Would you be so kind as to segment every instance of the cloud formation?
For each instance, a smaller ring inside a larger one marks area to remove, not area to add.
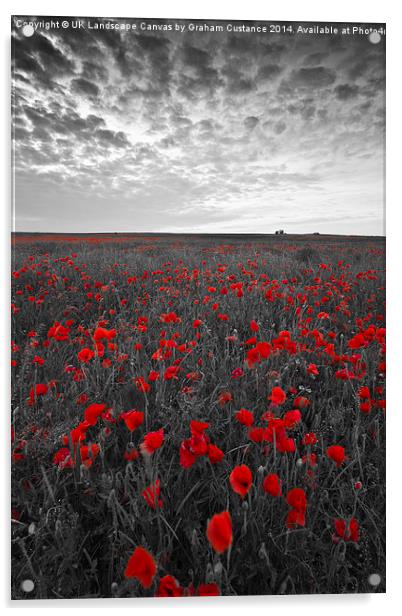
[[[354,37],[215,32],[141,31],[140,20],[114,20],[114,23],[138,23],[138,30],[38,29],[32,37],[24,37],[20,28],[13,27],[13,118],[16,231],[93,231],[273,232],[278,226],[290,232],[381,234],[383,230],[383,185],[385,48],[383,41],[374,46],[366,36]],[[175,24],[171,21],[152,20],[149,24]]]

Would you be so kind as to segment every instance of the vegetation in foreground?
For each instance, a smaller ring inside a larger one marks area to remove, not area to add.
[[[14,246],[12,296],[12,598],[57,598],[375,592],[385,591],[385,331],[384,244],[380,239],[320,238],[297,240],[293,238],[140,238],[120,242],[118,235],[111,241],[26,238]]]

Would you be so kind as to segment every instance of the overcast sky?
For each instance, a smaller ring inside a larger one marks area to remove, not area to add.
[[[385,44],[372,44],[366,36],[350,36],[201,33],[65,30],[39,30],[30,38],[15,27],[13,34],[14,71],[13,75],[15,155],[15,227],[17,231],[120,232],[139,231],[271,233],[280,227],[294,233],[312,232],[371,235],[383,235],[384,175],[384,85]]]

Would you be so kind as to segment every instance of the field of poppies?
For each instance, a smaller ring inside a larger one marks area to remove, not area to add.
[[[13,236],[11,376],[12,380],[11,449],[12,461],[12,598],[24,599],[385,592],[385,246],[382,238],[319,236],[21,236]]]

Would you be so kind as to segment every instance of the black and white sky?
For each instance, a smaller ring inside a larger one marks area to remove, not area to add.
[[[14,25],[12,32],[15,231],[94,232],[196,232],[271,233],[280,227],[291,234],[313,232],[370,235],[383,235],[384,201],[385,40],[373,45],[367,36],[300,35],[214,32],[152,32],[140,30],[140,23],[158,24],[157,20],[112,20],[90,18],[92,22],[138,23],[138,30],[39,29],[28,38]],[[193,22],[227,26],[226,22]],[[52,18],[26,17],[25,22]],[[177,19],[159,23],[186,24]]]

